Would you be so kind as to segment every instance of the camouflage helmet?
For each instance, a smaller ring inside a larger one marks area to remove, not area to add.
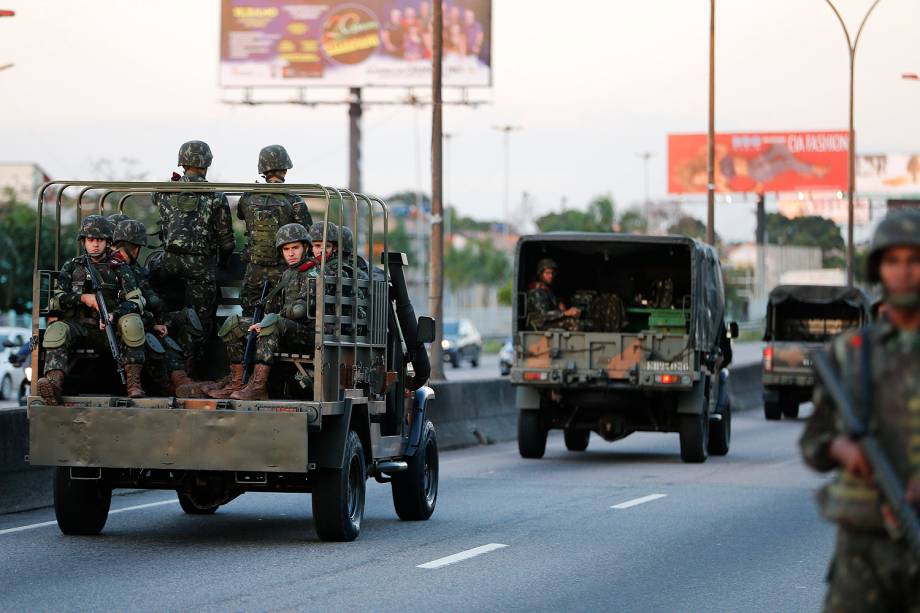
[[[278,231],[276,237],[276,248],[281,248],[283,245],[294,242],[298,242],[309,243],[311,239],[308,230],[302,225],[298,223],[290,223],[281,227]]]
[[[101,215],[92,214],[83,219],[78,237],[79,239],[90,238],[103,238],[112,241],[114,228],[113,224],[105,217]]]
[[[886,249],[897,246],[907,246],[920,247],[920,209],[905,209],[888,214],[878,225],[873,235],[867,259],[867,279],[872,283],[880,282],[879,268],[882,254]]]
[[[121,242],[125,242],[140,246],[147,246],[148,243],[146,226],[142,222],[129,219],[119,222],[114,231],[114,235],[113,242],[117,243]]]
[[[271,170],[289,169],[293,168],[292,162],[285,148],[280,145],[270,145],[262,148],[259,154],[258,165],[258,172],[263,175]]]
[[[326,222],[316,222],[311,227],[309,231],[310,238],[314,242],[319,242],[323,240],[323,231],[327,224]],[[326,241],[337,245],[339,238],[338,226],[333,223],[329,222],[326,232]]]
[[[549,269],[558,270],[558,265],[553,259],[545,258],[538,261],[536,269],[536,275],[539,277],[545,269]]]
[[[350,227],[343,225],[339,227],[342,237],[342,249],[344,254],[351,254],[354,249],[354,234]]]
[[[189,141],[181,145],[178,155],[178,165],[187,167],[208,168],[211,164],[213,159],[213,155],[208,144],[202,141]]]
[[[119,211],[108,215],[107,218],[115,227],[121,222],[130,219],[130,217],[122,212]]]

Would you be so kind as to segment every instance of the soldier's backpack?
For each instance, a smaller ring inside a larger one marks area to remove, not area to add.
[[[278,254],[275,243],[276,235],[279,227],[293,222],[293,205],[287,196],[280,194],[254,194],[245,196],[240,204],[244,209],[248,238],[247,250],[249,262],[264,266],[271,266],[278,263]]]

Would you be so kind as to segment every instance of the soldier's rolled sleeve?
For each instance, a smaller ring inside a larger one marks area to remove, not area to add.
[[[75,308],[80,304],[81,298],[81,293],[72,292],[74,266],[72,262],[68,261],[62,267],[58,274],[57,283],[58,290],[55,295],[58,306],[63,310],[70,310]]]

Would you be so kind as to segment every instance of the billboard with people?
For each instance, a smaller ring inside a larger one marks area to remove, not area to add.
[[[715,140],[715,188],[717,192],[729,193],[748,192],[752,193],[819,190],[846,190],[848,173],[848,133],[844,131],[826,131],[822,132],[762,132],[717,134]],[[668,135],[668,192],[674,194],[703,193],[707,191],[707,166],[708,140],[706,134]]]
[[[405,87],[430,85],[433,42],[433,4],[428,0],[222,0],[220,59],[220,84],[225,87],[294,86],[337,86],[352,87],[385,86]],[[447,0],[443,2],[443,81],[445,86],[472,87],[491,85],[491,0]]]

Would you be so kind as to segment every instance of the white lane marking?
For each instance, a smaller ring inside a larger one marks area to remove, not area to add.
[[[175,504],[179,501],[175,499],[126,507],[109,511],[109,515],[114,514],[142,509],[170,504]],[[57,521],[48,521],[12,528],[4,529],[0,529],[0,535],[24,531],[49,526],[56,525]]]
[[[666,497],[666,494],[653,494],[627,501],[610,507],[610,508],[619,510],[626,509],[649,502],[665,497]]]
[[[502,548],[508,547],[509,545],[494,543],[489,544],[474,548],[455,554],[434,560],[417,566],[417,568],[430,569],[435,569],[469,559]]]

